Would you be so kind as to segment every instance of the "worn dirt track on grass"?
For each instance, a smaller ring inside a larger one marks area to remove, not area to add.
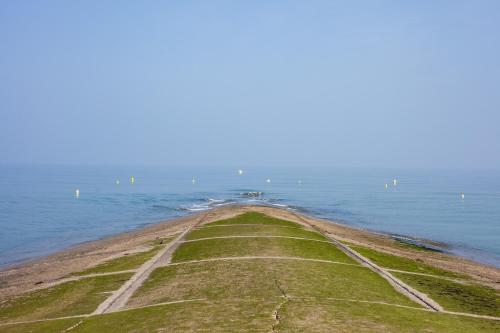
[[[68,316],[51,318],[30,320],[25,321],[5,322],[0,323],[0,327],[3,326],[23,324],[27,324],[41,322],[60,320],[69,319],[84,318],[82,319],[101,315],[93,313],[91,314],[87,314]],[[156,307],[166,305],[185,303],[207,301],[203,297],[198,299],[190,299],[171,301],[136,307],[130,308],[126,308],[115,311],[116,312],[124,312],[143,308]]]
[[[335,298],[329,297],[325,300],[340,301],[359,303],[374,304],[410,309],[410,310],[434,312],[435,311],[425,308],[420,308],[402,305],[400,304],[386,302],[351,299],[347,298]],[[87,314],[68,316],[51,318],[30,320],[25,321],[7,322],[0,323],[0,327],[4,326],[22,324],[26,324],[49,321],[59,320],[80,318],[84,319],[90,317],[99,316],[99,314]],[[189,299],[158,303],[135,307],[124,308],[114,312],[125,312],[144,308],[148,308],[174,304],[197,302],[208,302],[209,300],[202,298],[195,299]],[[495,317],[484,315],[479,315],[468,313],[446,311],[442,311],[442,313],[452,315],[500,321],[500,317]],[[288,296],[288,300],[308,300],[308,298]],[[242,301],[241,299],[237,299],[238,301]]]
[[[137,269],[132,269],[130,270],[116,271],[99,273],[95,273],[84,275],[78,275],[65,278],[45,284],[42,286],[36,287],[30,290],[29,291],[29,292],[48,288],[52,287],[68,282],[76,281],[88,278],[106,276],[123,274],[128,273],[135,273]]]
[[[402,273],[412,275],[424,276],[429,277],[455,282],[465,284],[470,284],[470,281],[463,279],[455,278],[444,276],[432,274],[416,272],[409,271],[396,269],[387,268],[383,268],[387,271],[390,272]]]
[[[158,262],[165,260],[169,260],[172,254],[181,243],[183,239],[193,228],[201,223],[208,214],[204,214],[193,224],[185,229],[175,240],[171,242],[161,250],[152,258],[143,264],[129,280],[119,289],[97,307],[93,314],[100,314],[112,312],[122,309],[133,294],[143,283],[149,276],[154,269],[158,266]]]
[[[221,236],[211,237],[201,238],[186,240],[182,241],[182,243],[186,243],[216,239],[222,239],[243,238],[282,238],[299,240],[312,241],[327,243],[331,243],[331,242],[327,240],[315,239],[300,237],[288,236],[266,235],[234,235],[230,236]]]
[[[303,230],[303,228],[299,227],[290,226],[286,225],[266,224],[248,223],[244,223],[246,224],[240,223],[242,224],[223,224],[205,225],[195,228],[196,230],[200,230],[206,228],[227,227],[247,226],[268,227],[273,227],[297,229]],[[312,228],[308,228],[309,230],[313,230]]]
[[[222,257],[203,259],[197,260],[183,261],[165,264],[158,267],[163,267],[181,265],[209,262],[220,261],[226,261],[249,260],[261,259],[284,260],[291,260],[312,262],[316,262],[332,264],[348,265],[349,266],[364,267],[363,265],[357,264],[334,261],[319,259],[296,257],[274,256],[237,256],[233,257]]]

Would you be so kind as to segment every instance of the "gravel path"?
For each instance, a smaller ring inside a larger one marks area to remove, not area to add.
[[[169,262],[172,254],[181,243],[185,236],[187,234],[195,227],[201,223],[208,214],[204,214],[193,224],[184,230],[175,240],[171,242],[161,250],[152,258],[143,264],[129,280],[125,283],[115,292],[111,296],[101,303],[93,313],[94,315],[112,312],[122,309],[130,298],[149,276],[153,270],[157,267],[159,262]]]

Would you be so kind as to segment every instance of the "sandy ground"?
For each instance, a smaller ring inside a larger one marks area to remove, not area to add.
[[[201,213],[169,221],[161,222],[136,231],[125,233],[76,246],[68,250],[0,270],[0,299],[19,294],[35,288],[50,284],[66,277],[72,273],[77,272],[96,265],[104,261],[121,256],[127,253],[144,250],[152,240],[180,233],[195,223],[205,211]],[[413,250],[401,246],[389,236],[377,234],[331,222],[300,215],[300,216],[326,233],[332,233],[338,239],[361,245],[368,246],[381,251],[420,260],[425,263],[460,273],[465,273],[477,281],[500,290],[500,269],[442,253]],[[304,224],[296,213],[274,207],[229,205],[209,211],[204,223],[231,217],[247,211],[258,211],[273,216],[294,221],[298,223]]]

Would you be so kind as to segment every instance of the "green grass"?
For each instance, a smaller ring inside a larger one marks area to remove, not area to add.
[[[142,309],[107,315],[102,318],[94,318],[87,320],[77,332],[99,333],[104,332],[114,333],[131,332],[162,332],[160,328],[167,328],[164,332],[197,332],[201,331],[208,332],[265,332],[270,330],[273,320],[271,316],[275,303],[270,301],[246,301],[236,300],[232,302],[222,304],[202,302],[196,303],[175,304],[158,307]]]
[[[467,278],[463,275],[462,275],[425,264],[416,260],[388,254],[373,250],[365,247],[350,245],[352,249],[371,260],[378,265],[385,268],[401,270],[413,272],[429,274],[454,278]]]
[[[297,237],[322,240],[328,240],[318,232],[309,230],[270,225],[243,225],[239,226],[213,226],[194,230],[185,238],[189,240],[204,238],[234,236],[274,236]]]
[[[48,321],[31,323],[21,324],[16,324],[0,326],[0,332],[5,333],[24,333],[28,332],[33,333],[43,333],[64,332],[72,326],[83,320],[79,318],[74,318],[72,319],[54,320]]]
[[[0,332],[10,333],[31,332],[61,332],[77,324],[70,333],[175,332],[270,332],[275,322],[273,315],[279,304],[280,324],[275,328],[280,332],[419,333],[472,333],[500,331],[500,322],[398,307],[391,305],[343,301],[338,298],[390,303],[414,307],[420,307],[397,292],[377,274],[357,263],[328,242],[279,238],[235,238],[206,240],[184,243],[174,252],[173,261],[178,262],[221,257],[262,256],[298,257],[336,261],[355,265],[279,259],[241,259],[173,265],[157,268],[133,296],[127,305],[131,307],[198,298],[206,300],[149,307],[90,317],[0,326]],[[132,274],[120,274],[88,278],[33,292],[0,304],[0,322],[31,320],[90,313],[109,295],[103,292],[117,290]],[[464,285],[443,279],[417,275],[395,273],[399,278],[433,298],[448,310],[500,316],[498,295],[493,289],[476,285]],[[274,235],[323,239],[319,235],[292,222],[271,218],[259,213],[247,213],[231,219],[215,222],[210,225],[240,224],[234,227],[207,227],[191,232],[188,239],[237,235]],[[383,267],[455,278],[462,276],[409,259],[382,253],[354,245],[353,248]],[[115,259],[85,271],[85,274],[125,270],[137,267],[154,254],[145,252]],[[157,251],[162,244],[156,240],[151,251]],[[241,224],[261,224],[261,226],[245,226]],[[290,297],[286,302],[283,293]]]
[[[345,333],[347,332],[378,333],[382,332],[387,333],[495,333],[500,331],[500,321],[488,320],[424,311],[402,308],[380,304],[365,304],[356,302],[338,301],[314,301],[292,300],[284,305],[281,309],[281,321],[277,328],[278,332],[294,333],[313,332]]]
[[[217,225],[240,224],[256,224],[273,225],[277,225],[293,227],[301,228],[302,226],[300,224],[293,222],[272,217],[261,213],[255,212],[248,212],[229,219],[222,220],[216,221],[206,225]]]
[[[410,242],[395,238],[394,240],[396,244],[400,247],[407,249],[428,252],[437,252],[439,253],[444,251],[437,249],[436,249],[423,245],[415,244]]]
[[[222,304],[210,302],[197,302],[165,305],[156,307],[146,308],[111,314],[85,319],[84,323],[76,329],[70,332],[74,333],[112,333],[135,332],[242,332],[269,332],[272,326],[273,320],[271,315],[277,303],[273,301],[234,300]]]
[[[144,284],[134,295],[127,306],[133,307],[174,301],[184,299],[195,299],[200,298],[219,301],[235,299],[267,299],[278,298],[282,296],[280,289],[285,291],[290,296],[322,299],[328,297],[352,298],[375,301],[382,301],[410,306],[419,307],[418,305],[399,293],[377,274],[362,266],[354,266],[316,262],[308,262],[292,260],[266,259],[253,259],[249,260],[207,262],[163,267],[156,269]]]
[[[112,291],[118,289],[133,274],[119,274],[115,275],[86,278],[76,281],[69,282],[56,286],[31,292],[22,296],[8,300],[0,305],[0,322],[10,321],[29,320],[67,316],[91,313],[105,299],[110,295],[102,292]]]
[[[152,248],[151,250],[128,255],[107,261],[94,267],[72,274],[75,275],[85,275],[99,273],[115,272],[134,269],[137,268],[150,259],[163,247],[158,245]]]
[[[295,333],[312,332],[345,333],[495,333],[500,330],[500,322],[496,321],[401,308],[386,305],[327,300],[320,301],[290,300],[280,308],[280,324],[276,327],[277,332]],[[71,333],[122,333],[159,332],[270,332],[275,319],[271,316],[278,303],[283,299],[258,301],[241,299],[221,302],[217,301],[205,301],[166,305],[137,309],[98,316],[83,319],[83,323],[72,330]],[[22,333],[26,332],[41,333],[61,332],[82,319],[68,319],[40,323],[0,326],[1,333]]]
[[[425,276],[414,275],[401,273],[393,273],[399,278],[414,288],[427,294],[447,310],[459,312],[466,312],[500,317],[500,297],[495,289],[476,284],[463,284],[447,280]]]
[[[227,239],[210,239],[184,243],[174,252],[172,260],[174,262],[196,260],[221,257],[254,256],[286,256],[338,261],[349,263],[355,263],[355,261],[346,255],[330,243],[306,240],[279,238],[232,238]]]
[[[435,277],[394,272],[392,273],[414,288],[428,295],[447,310],[459,312],[464,312],[494,316],[500,316],[500,299],[497,292],[492,288],[476,284],[470,283],[465,284]],[[456,278],[467,279],[466,276],[421,263],[419,261],[397,256],[387,254],[363,247],[350,245],[349,246],[382,267],[412,272],[422,273],[451,278]]]
[[[83,323],[70,331],[72,333],[122,333],[129,332],[133,333],[148,332],[269,332],[274,321],[271,315],[278,301],[274,300],[233,300],[221,303],[214,302],[194,302],[164,305],[96,316],[83,319]],[[50,333],[61,332],[82,319],[78,319],[73,321],[63,320],[41,323],[11,325],[0,327],[0,333],[23,333],[27,332],[40,333]]]
[[[277,303],[272,301],[246,301],[234,300],[223,304],[211,302],[195,302],[165,305],[126,311],[85,318],[82,323],[69,332],[73,333],[108,333],[185,332],[269,332],[274,321],[271,315]],[[27,332],[40,333],[58,333],[83,319],[76,320],[62,320],[40,323],[0,326],[0,333],[23,333]]]

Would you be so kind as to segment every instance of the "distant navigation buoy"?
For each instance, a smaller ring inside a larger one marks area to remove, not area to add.
[[[272,182],[271,181],[269,178],[265,181],[268,183]]]
[[[243,170],[241,169],[239,169],[238,172],[239,175],[242,175],[243,174]]]
[[[193,176],[192,181],[192,183],[195,184],[196,182],[196,180]]]
[[[386,182],[385,186],[385,189],[388,189],[388,184]]]
[[[115,182],[116,185],[119,185],[120,183],[119,179],[118,181],[117,179]]]
[[[393,179],[393,185],[396,186],[397,186],[397,179]]]
[[[130,183],[133,184],[135,183],[135,177],[131,176],[133,177],[130,177]]]
[[[463,193],[461,193],[461,199],[464,200],[465,196],[465,194]]]
[[[80,190],[78,188],[77,190],[76,188],[75,193],[76,198],[79,198],[80,194]]]

